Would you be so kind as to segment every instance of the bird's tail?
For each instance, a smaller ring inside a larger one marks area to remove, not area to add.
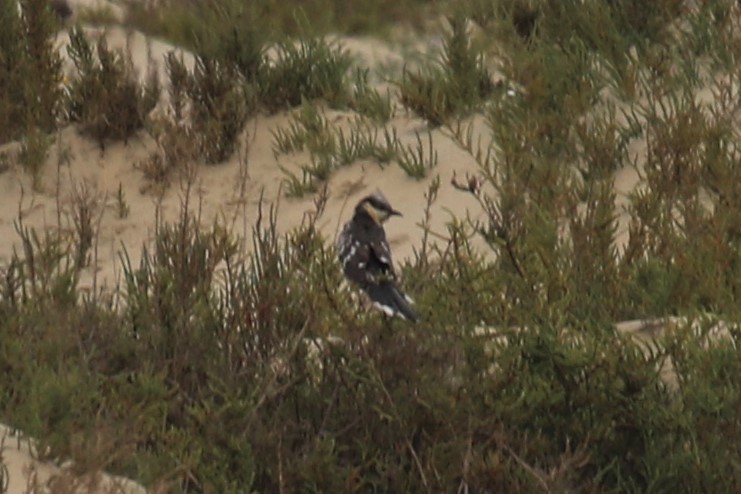
[[[417,314],[411,307],[412,300],[400,291],[398,287],[390,280],[384,280],[367,288],[367,292],[373,303],[373,305],[382,310],[389,315],[395,315],[411,321],[415,322],[419,319]]]

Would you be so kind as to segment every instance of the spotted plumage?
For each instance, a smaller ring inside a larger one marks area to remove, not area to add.
[[[362,199],[355,208],[352,219],[345,224],[337,242],[338,257],[346,278],[364,290],[371,300],[374,306],[388,315],[396,315],[414,322],[419,317],[411,307],[412,300],[400,291],[397,285],[390,248],[386,239],[383,223],[392,216],[402,214],[392,208],[386,199],[379,191]]]

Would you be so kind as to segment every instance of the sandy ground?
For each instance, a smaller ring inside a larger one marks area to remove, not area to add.
[[[104,198],[97,249],[97,263],[88,270],[82,282],[83,289],[92,289],[94,278],[97,286],[114,287],[122,277],[119,255],[124,246],[136,265],[142,246],[152,240],[158,207],[164,220],[175,220],[183,198],[182,188],[175,182],[161,197],[147,191],[146,182],[134,165],[154,150],[154,141],[143,131],[126,143],[112,143],[102,152],[94,142],[80,136],[75,126],[60,131],[44,167],[41,187],[35,191],[30,177],[16,166],[0,174],[0,265],[7,263],[20,242],[16,230],[19,224],[41,230],[71,229],[72,193],[84,185]],[[341,223],[348,219],[356,201],[379,188],[404,216],[387,223],[387,231],[397,262],[411,255],[421,242],[424,196],[434,178],[439,176],[441,183],[437,201],[432,209],[431,229],[444,237],[451,216],[481,218],[482,212],[475,198],[452,187],[450,181],[454,174],[477,173],[477,164],[444,131],[434,130],[433,141],[440,162],[425,180],[411,180],[395,163],[382,168],[374,163],[355,163],[334,173],[328,182],[329,201],[319,224],[326,236],[333,240]],[[296,172],[300,164],[309,162],[307,153],[274,157],[272,130],[288,125],[290,112],[271,116],[261,116],[248,122],[246,137],[248,152],[245,159],[237,156],[220,165],[199,167],[195,190],[204,226],[216,221],[227,222],[246,238],[245,247],[250,247],[249,231],[257,216],[261,193],[264,206],[279,203],[279,229],[285,232],[300,224],[306,212],[313,210],[313,197],[294,199],[282,197],[281,184],[284,178],[280,165]],[[61,471],[59,467],[32,462],[28,444],[8,435],[8,430],[0,427],[0,438],[4,438],[3,459],[10,472],[10,494],[23,493],[31,464],[42,482]],[[113,27],[106,30],[109,46],[130,49],[133,63],[144,77],[148,60],[154,60],[164,82],[163,56],[174,48],[160,41]],[[401,67],[403,51],[373,39],[353,38],[340,41],[365,67]],[[619,221],[618,246],[623,247],[627,241],[627,216],[623,208],[627,203],[627,195],[639,182],[638,172],[631,167],[615,173],[615,187],[618,194],[616,213]],[[415,130],[426,136],[427,129],[423,121],[399,110],[391,124],[406,145],[415,143]],[[631,161],[643,162],[646,151],[645,141],[638,139],[630,144]],[[117,218],[115,202],[120,187],[131,211],[127,218]],[[340,112],[327,112],[329,118],[339,126],[348,124],[353,115]],[[0,147],[0,152],[14,153],[19,145],[11,143]],[[60,155],[70,156],[69,163],[58,164]],[[77,8],[92,0],[70,2]],[[64,45],[67,35],[59,35],[58,44]],[[477,131],[483,131],[483,123],[477,123]],[[186,63],[192,59],[185,53]],[[93,0],[94,5],[104,2]]]
[[[31,177],[17,166],[0,175],[0,263],[6,263],[19,243],[16,227],[20,219],[24,226],[39,229],[70,229],[74,192],[83,186],[105,198],[98,245],[97,285],[113,287],[120,278],[119,252],[124,245],[135,262],[142,245],[152,239],[158,205],[164,220],[175,220],[183,198],[183,188],[176,181],[162,196],[146,191],[147,183],[135,166],[156,148],[152,138],[143,130],[127,143],[110,143],[102,152],[97,144],[79,134],[74,125],[60,131],[42,172],[42,185],[34,190]],[[329,201],[320,223],[323,233],[333,239],[342,222],[349,218],[356,201],[379,188],[404,216],[387,224],[387,232],[397,260],[412,254],[422,235],[419,225],[424,216],[424,195],[434,177],[439,176],[442,184],[433,212],[430,228],[444,236],[447,222],[452,216],[478,218],[482,214],[475,198],[449,186],[453,174],[476,173],[475,161],[441,130],[433,130],[432,135],[439,162],[426,179],[419,181],[410,178],[395,163],[382,167],[372,162],[360,162],[338,170],[328,182]],[[285,232],[300,224],[306,212],[313,209],[314,197],[288,198],[281,191],[284,175],[281,166],[300,174],[300,165],[310,162],[308,152],[274,157],[272,130],[289,125],[291,114],[287,112],[272,116],[260,116],[248,122],[244,139],[248,152],[217,165],[199,167],[194,189],[201,206],[201,216],[205,225],[220,219],[233,223],[237,234],[248,235],[257,216],[261,193],[264,206],[279,203],[280,229]],[[164,81],[163,56],[174,47],[112,26],[105,31],[110,47],[129,47],[135,65],[143,78],[150,59],[156,63]],[[343,45],[361,61],[372,63],[401,61],[392,48],[373,40],[350,39]],[[423,121],[398,110],[392,124],[404,146],[416,144],[416,131],[426,137],[427,127]],[[348,128],[354,114],[327,110],[326,114],[334,126]],[[118,219],[115,210],[116,194],[120,186],[130,210],[128,218]],[[19,148],[17,143],[0,146],[0,151],[11,155]],[[92,287],[93,268],[82,281],[83,288]],[[62,47],[66,44],[66,35],[57,40]],[[60,164],[62,156],[69,156],[69,162]],[[90,28],[93,37],[103,31]],[[186,64],[192,59],[185,53]],[[242,181],[245,169],[248,177]]]
[[[18,432],[0,423],[0,459],[6,470],[7,477],[3,477],[4,473],[0,469],[0,492],[3,486],[3,478],[7,485],[7,494],[36,494],[62,492],[66,493],[93,494],[146,494],[146,489],[130,480],[101,473],[82,476],[76,475],[72,472],[71,465],[67,464],[58,465],[50,462],[43,462],[36,460],[35,444],[31,441],[18,436]]]

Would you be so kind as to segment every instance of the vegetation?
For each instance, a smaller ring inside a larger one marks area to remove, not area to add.
[[[14,0],[1,0],[0,5],[0,22],[3,27],[0,37],[0,117],[0,144],[16,139],[37,129],[41,131],[50,131],[54,129],[58,115],[61,95],[62,61],[58,52],[54,49],[51,36],[56,27],[55,20],[46,0],[24,0],[19,3]]]
[[[488,70],[484,66],[482,54],[473,46],[469,38],[467,22],[464,16],[449,17],[450,30],[445,40],[443,59],[440,65],[434,64],[428,65],[416,73],[406,70],[399,84],[400,98],[402,104],[422,117],[432,126],[438,126],[449,121],[451,117],[458,116],[481,105],[493,93],[494,85]]]
[[[437,154],[432,145],[432,134],[428,131],[425,146],[420,135],[416,132],[416,145],[404,145],[399,138],[395,128],[389,125],[379,126],[369,119],[357,116],[350,121],[348,125],[342,125],[342,118],[335,119],[339,124],[330,124],[329,119],[317,105],[305,101],[301,108],[295,112],[287,127],[277,127],[273,132],[274,145],[273,150],[275,155],[309,151],[311,163],[301,166],[302,178],[297,177],[291,170],[284,170],[288,196],[298,197],[317,191],[319,182],[326,181],[334,170],[342,166],[348,166],[360,160],[372,160],[383,166],[392,161],[396,161],[403,170],[411,177],[418,180],[425,178],[429,170],[433,169],[437,163]],[[376,100],[374,104],[386,105],[383,102]]]
[[[146,117],[158,102],[160,90],[159,81],[155,72],[151,71],[146,85],[141,85],[131,63],[123,52],[108,49],[105,36],[99,37],[94,50],[82,29],[77,27],[70,30],[70,43],[67,51],[77,70],[78,76],[68,86],[67,101],[68,118],[74,122],[79,122],[81,131],[98,141],[102,148],[107,140],[126,140],[143,127]]]
[[[441,8],[429,0],[380,0],[356,5],[336,0],[314,0],[298,2],[283,2],[279,3],[263,0],[246,3],[238,0],[195,0],[184,2],[173,0],[159,0],[151,2],[129,2],[128,24],[145,31],[169,39],[178,45],[193,47],[192,43],[203,36],[211,36],[224,26],[222,12],[237,14],[230,17],[242,27],[260,25],[270,36],[295,35],[302,33],[307,21],[318,33],[339,32],[350,34],[372,33],[389,34],[394,27],[401,25],[423,30],[431,17]]]
[[[94,254],[104,200],[90,187],[75,189],[70,225],[36,231],[15,220],[20,247],[0,271],[0,418],[39,440],[39,452],[49,458],[72,458],[79,472],[110,471],[137,479],[158,492],[741,492],[741,157],[737,112],[741,96],[737,4],[730,0],[687,4],[674,0],[655,2],[559,2],[471,0],[452,12],[441,58],[399,76],[399,103],[439,129],[402,144],[393,126],[392,95],[385,100],[352,67],[342,48],[303,32],[295,43],[281,39],[274,58],[267,57],[268,34],[254,31],[251,7],[229,4],[205,17],[193,40],[202,46],[190,68],[174,54],[167,57],[169,103],[160,117],[147,116],[156,92],[133,82],[124,58],[98,45],[96,59],[81,30],[73,30],[73,57],[88,84],[71,83],[69,94],[81,126],[97,139],[122,139],[144,125],[157,138],[158,150],[140,169],[155,182],[165,182],[172,170],[190,171],[196,163],[221,161],[236,148],[247,117],[297,106],[290,126],[274,130],[275,155],[307,151],[311,161],[298,176],[287,173],[290,194],[316,192],[316,210],[287,235],[278,235],[279,209],[262,210],[244,239],[221,223],[206,225],[199,216],[193,174],[186,173],[181,215],[174,223],[159,223],[153,243],[135,264],[125,250],[121,257],[125,279],[117,292],[83,291],[78,282]],[[450,219],[446,232],[431,232],[427,225],[442,182],[431,179],[417,253],[400,266],[405,286],[415,297],[422,321],[415,326],[360,309],[343,281],[331,242],[318,231],[328,197],[320,184],[338,167],[363,159],[397,163],[413,176],[423,177],[436,163],[433,135],[448,133],[479,165],[478,173],[453,184],[480,202],[483,217]],[[619,250],[615,172],[635,167],[640,185],[625,198],[629,242]],[[614,328],[616,320],[677,316],[655,340],[639,340]],[[174,26],[202,2],[157,6],[157,26]],[[101,126],[85,108],[92,104],[123,116]],[[119,188],[117,214],[128,215],[127,199]],[[706,104],[697,95],[705,86],[713,91]],[[473,237],[485,239],[486,251],[473,247]],[[39,110],[33,125],[45,130]],[[105,75],[115,84],[92,84]],[[326,115],[346,117],[344,127]],[[35,71],[17,60],[12,68]],[[227,19],[229,29],[210,30]]]

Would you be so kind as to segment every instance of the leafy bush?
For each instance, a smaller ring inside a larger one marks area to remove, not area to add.
[[[350,67],[350,58],[341,48],[320,38],[304,37],[296,43],[290,40],[278,45],[276,62],[268,65],[260,80],[262,93],[261,100],[264,106],[270,111],[297,106],[304,100],[323,99],[331,106],[339,106],[346,105],[349,99],[347,84],[347,73]]]
[[[68,119],[79,124],[82,132],[97,140],[102,148],[108,140],[127,139],[144,126],[145,118],[158,102],[160,89],[156,73],[152,70],[146,84],[141,85],[130,61],[123,52],[109,49],[105,37],[100,37],[95,45],[95,52],[81,28],[75,27],[70,32],[70,44],[67,51],[77,70],[77,77],[70,83],[67,98]]]
[[[488,71],[484,66],[481,54],[471,43],[467,30],[467,24],[464,17],[449,17],[450,31],[446,36],[442,63],[438,66],[428,66],[417,72],[405,71],[399,86],[401,103],[407,108],[415,112],[433,126],[440,126],[454,116],[458,116],[474,108],[491,95],[495,86]]]
[[[242,130],[247,119],[255,110],[255,89],[245,81],[228,66],[217,61],[201,57],[196,57],[195,66],[188,82],[187,91],[190,103],[190,118],[192,131],[199,137],[200,153],[208,163],[218,163],[231,156],[236,147],[238,137]]]
[[[46,0],[23,0],[19,2],[11,0],[1,0],[0,5],[0,23],[3,27],[0,33],[0,123],[0,143],[19,138],[35,129],[42,132],[49,132],[54,130],[60,108],[59,104],[61,96],[62,64],[61,58],[53,46],[53,39],[57,24]]]
[[[307,21],[320,33],[345,33],[349,34],[372,33],[389,34],[395,25],[400,24],[423,31],[429,16],[441,10],[441,6],[428,0],[381,0],[351,5],[339,0],[316,0],[288,1],[277,4],[269,0],[257,0],[247,3],[236,0],[192,0],[185,2],[174,0],[158,0],[149,2],[127,1],[127,23],[137,28],[158,36],[162,36],[179,45],[188,45],[203,34],[210,36],[215,35],[214,27],[224,27],[224,31],[240,36],[231,29],[233,23],[265,35],[276,33],[283,35],[296,35],[302,33]],[[221,16],[224,11],[230,13],[226,19]]]
[[[40,436],[52,455],[72,455],[83,467],[105,468],[137,477],[153,486],[167,477],[168,490],[233,492],[314,489],[326,490],[443,491],[458,489],[532,492],[538,489],[604,491],[644,490],[655,484],[689,493],[701,489],[732,491],[738,487],[739,391],[733,379],[741,369],[738,345],[713,335],[714,321],[678,327],[650,352],[590,309],[591,297],[551,297],[544,304],[537,293],[519,301],[514,298],[519,274],[478,258],[461,255],[472,248],[452,224],[442,258],[421,258],[403,267],[404,277],[424,315],[423,329],[358,311],[339,282],[341,276],[332,251],[315,229],[322,205],[313,219],[284,237],[276,234],[276,212],[262,213],[253,230],[254,251],[242,260],[236,239],[220,225],[205,228],[184,209],[178,223],[162,225],[152,248],[135,267],[125,258],[124,306],[109,308],[76,295],[74,249],[25,234],[27,259],[15,258],[2,272],[0,363],[13,379],[2,382],[3,412],[26,431]],[[671,358],[680,387],[675,392],[658,371]],[[94,436],[100,448],[94,458],[74,445]],[[734,325],[729,336],[737,341],[741,333]],[[601,226],[585,222],[584,228],[593,231]]]

